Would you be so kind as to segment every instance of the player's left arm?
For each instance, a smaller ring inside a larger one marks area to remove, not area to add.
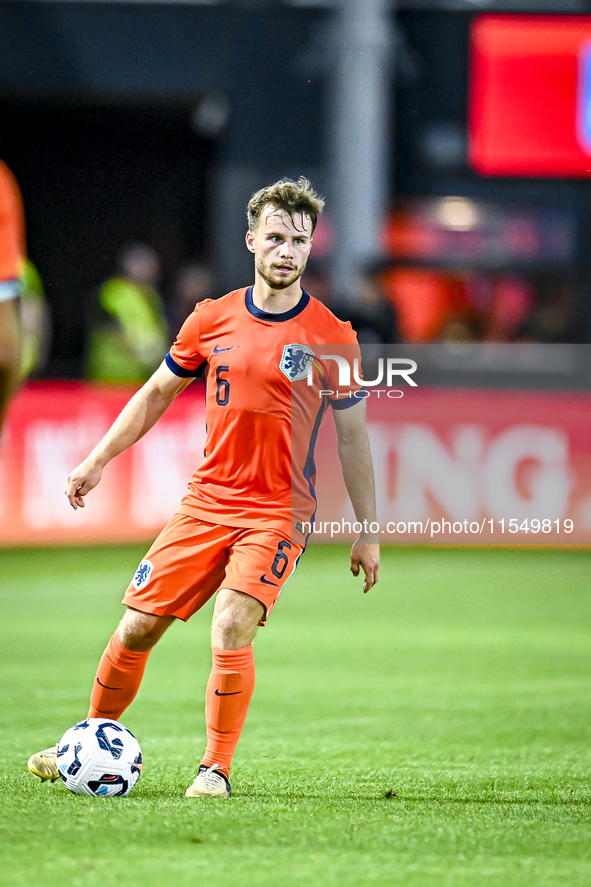
[[[364,528],[351,550],[351,570],[354,575],[358,576],[361,567],[365,573],[364,594],[378,582],[380,561],[379,534],[369,532],[370,524],[377,526],[374,474],[366,426],[366,406],[364,398],[350,408],[333,410],[338,439],[338,452],[341,463],[345,484],[357,518]]]

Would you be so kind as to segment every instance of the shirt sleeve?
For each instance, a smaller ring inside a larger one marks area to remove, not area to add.
[[[179,377],[195,377],[200,374],[200,369],[206,359],[202,354],[200,348],[200,334],[202,309],[205,301],[197,305],[193,312],[182,325],[175,341],[165,359],[169,369]]]
[[[341,344],[332,347],[333,353],[333,360],[327,361],[328,369],[328,388],[333,392],[329,397],[329,402],[332,408],[338,410],[346,409],[358,403],[365,395],[362,381],[362,371],[361,352],[356,334],[349,322],[344,322],[342,326]]]

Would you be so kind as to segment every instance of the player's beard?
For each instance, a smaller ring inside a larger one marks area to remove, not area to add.
[[[279,276],[274,274],[273,266],[264,262],[263,258],[259,257],[255,261],[255,267],[259,274],[271,289],[278,290],[286,289],[294,284],[302,275],[306,266],[306,262],[301,266],[294,268],[292,273],[288,276]]]

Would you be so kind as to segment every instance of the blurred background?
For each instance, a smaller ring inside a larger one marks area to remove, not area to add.
[[[21,305],[28,353],[23,377],[60,381],[62,388],[25,388],[5,432],[4,502],[14,501],[7,488],[30,469],[43,476],[51,452],[58,482],[126,398],[63,387],[67,380],[135,385],[150,375],[196,302],[251,283],[253,262],[244,245],[246,203],[254,191],[282,176],[306,175],[327,200],[303,285],[342,318],[351,320],[363,344],[515,345],[517,350],[486,353],[485,367],[473,359],[434,375],[429,385],[567,390],[590,388],[585,346],[591,339],[591,3],[585,0],[211,0],[99,2],[95,0],[1,0],[0,5],[0,157],[16,177],[23,198],[28,260]],[[573,408],[576,423],[589,404],[580,399]],[[189,466],[184,449],[179,458],[179,478]],[[175,434],[164,435],[168,462]],[[44,509],[28,505],[33,525]],[[5,505],[6,535],[14,510]],[[47,528],[58,519],[48,505]],[[551,405],[540,402],[540,422]],[[199,431],[184,436],[199,445]],[[55,425],[56,402],[64,420]],[[33,431],[21,424],[36,419]]]
[[[493,341],[588,342],[591,337],[591,250],[589,246],[591,143],[579,142],[580,164],[567,157],[585,87],[573,93],[562,30],[581,27],[570,50],[574,70],[591,36],[591,4],[582,0],[496,0],[244,0],[177,2],[73,2],[6,0],[0,3],[0,156],[14,173],[23,194],[29,257],[37,268],[51,318],[52,335],[36,373],[61,379],[93,375],[91,345],[101,285],[118,274],[134,274],[158,293],[170,338],[198,299],[250,283],[251,259],[243,244],[246,202],[253,191],[283,175],[307,175],[328,200],[307,283],[310,291],[356,321],[365,340],[430,342],[448,338]],[[493,115],[506,119],[507,90],[521,109],[528,106],[541,147],[558,127],[571,125],[545,166],[539,164],[525,120],[506,123],[516,142],[509,146]],[[495,22],[484,14],[536,13],[521,35],[511,33],[525,19],[509,14],[505,34],[488,36]],[[530,58],[525,70],[516,58],[500,86],[489,69],[507,63],[505,45]],[[535,26],[554,16],[549,49]],[[135,246],[144,248],[143,263],[129,258]],[[561,100],[555,109],[549,91],[553,83]]]

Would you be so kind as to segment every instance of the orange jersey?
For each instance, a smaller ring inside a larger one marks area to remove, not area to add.
[[[351,355],[359,356],[356,336],[350,324],[339,321],[323,304],[304,293],[299,303],[287,313],[275,314],[264,312],[253,304],[252,287],[232,292],[220,299],[201,301],[183,325],[165,361],[177,376],[195,376],[205,360],[208,366],[206,404],[207,435],[203,462],[193,475],[179,511],[213,523],[228,526],[274,529],[302,543],[308,531],[303,524],[312,520],[316,509],[314,448],[320,425],[330,404],[336,410],[356,405],[360,383],[339,385],[337,361],[321,359],[338,345]]]
[[[19,190],[14,178],[5,164],[0,161],[0,301],[18,296],[20,289],[19,281],[22,261],[25,255],[23,209]]]

